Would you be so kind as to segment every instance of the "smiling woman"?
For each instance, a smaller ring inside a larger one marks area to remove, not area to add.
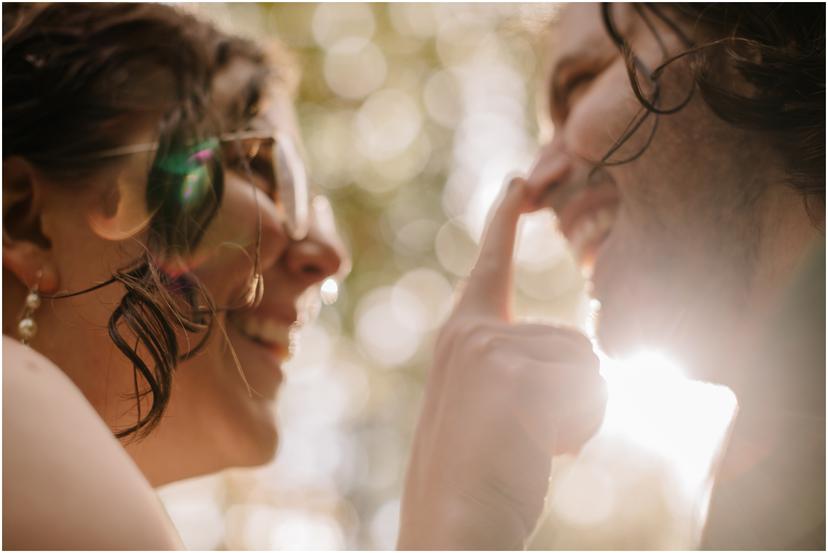
[[[10,5],[4,9],[4,193],[3,298],[4,328],[4,546],[12,548],[146,549],[175,547],[178,541],[150,487],[232,466],[258,465],[274,456],[278,435],[272,411],[294,328],[308,318],[299,300],[340,269],[344,255],[323,200],[311,202],[290,99],[290,69],[283,58],[270,58],[251,42],[221,34],[209,25],[164,5]]]
[[[553,454],[577,451],[602,426],[660,455],[675,456],[683,486],[696,489],[709,482],[710,452],[731,412],[693,395],[659,363],[601,372],[592,341],[576,328],[514,319],[521,311],[574,323],[586,306],[573,264],[560,265],[567,242],[590,275],[601,345],[614,353],[636,351],[650,339],[699,375],[702,356],[723,382],[739,372],[765,395],[739,392],[743,439],[714,512],[710,544],[816,545],[825,500],[815,475],[824,470],[824,379],[824,362],[784,360],[784,371],[752,370],[768,364],[734,363],[739,347],[760,343],[747,333],[816,231],[788,178],[808,176],[819,193],[820,133],[805,129],[778,149],[779,137],[716,113],[722,102],[779,106],[779,97],[744,96],[756,82],[771,92],[809,91],[810,106],[824,106],[824,47],[789,35],[802,19],[821,22],[817,14],[794,17],[784,5],[741,19],[738,8],[572,5],[562,10],[549,103],[556,132],[541,149],[531,177],[512,181],[492,215],[478,262],[455,303],[447,273],[466,278],[486,210],[507,171],[532,160],[534,123],[524,121],[537,68],[531,47],[506,20],[536,18],[524,5],[209,4],[218,13],[235,13],[268,36],[293,37],[307,76],[299,104],[320,183],[333,192],[360,251],[358,274],[344,291],[341,311],[328,310],[307,332],[312,341],[292,367],[286,363],[319,286],[330,300],[346,264],[326,199],[311,195],[293,110],[290,62],[258,45],[223,33],[169,5],[4,5],[4,522],[7,548],[171,548],[181,546],[152,488],[229,467],[261,465],[284,442],[280,466],[220,476],[221,490],[167,507],[198,522],[176,521],[187,544],[225,549],[378,548],[499,548],[526,546],[543,508]],[[582,532],[569,548],[694,547],[697,536],[665,524],[690,502],[673,498],[646,460],[612,443],[600,464],[587,455],[605,446],[596,442],[552,484],[551,507]],[[693,48],[744,32],[753,40],[764,34],[782,48],[712,49],[710,58]],[[713,84],[699,68],[734,77],[736,97],[687,95]],[[811,63],[778,80],[760,78],[784,55]],[[401,501],[400,481],[417,401],[424,403]],[[795,503],[809,506],[809,517],[779,533],[780,511]],[[518,220],[533,210],[536,223],[521,255]],[[800,140],[809,139],[808,165],[786,165]],[[768,121],[825,121],[820,117],[770,112]],[[423,379],[424,346],[437,338],[433,366]],[[779,507],[755,516],[769,489]],[[562,545],[560,523],[552,541],[533,544],[544,549]],[[564,235],[551,233],[550,205]],[[767,435],[768,413],[779,423]]]

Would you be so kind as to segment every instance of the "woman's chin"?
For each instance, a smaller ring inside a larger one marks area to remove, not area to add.
[[[232,362],[233,367],[228,369],[238,373],[243,385],[250,388],[251,399],[275,400],[279,388],[283,380],[282,363],[289,357],[289,347],[276,342],[268,343],[251,338],[232,326],[228,326],[227,332],[238,361],[238,367],[234,358]]]
[[[268,464],[274,459],[278,450],[279,438],[277,429],[274,424],[271,432],[258,432],[255,441],[248,450],[248,454],[245,458],[240,460],[239,466],[246,467],[253,467]]]
[[[224,404],[219,417],[224,420],[216,421],[218,433],[217,439],[225,443],[215,443],[216,447],[222,450],[221,458],[226,459],[226,468],[255,466],[269,463],[274,457],[278,447],[278,430],[276,412],[276,403],[283,376],[281,365],[283,359],[287,357],[287,350],[283,353],[279,347],[260,344],[228,325],[227,334],[235,354],[231,353],[228,345],[223,345],[222,366],[220,370],[224,375],[222,389],[213,392],[219,395],[216,400]]]

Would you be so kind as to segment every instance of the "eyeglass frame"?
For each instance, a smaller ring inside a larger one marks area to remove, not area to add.
[[[248,139],[272,139],[274,149],[282,144],[282,151],[294,160],[286,162],[292,166],[291,173],[292,192],[294,199],[294,214],[286,214],[286,222],[285,227],[292,239],[297,241],[306,238],[309,228],[310,198],[306,166],[296,151],[294,143],[289,136],[278,132],[259,130],[249,130],[230,133],[222,133],[217,137],[219,144]],[[126,145],[96,152],[81,157],[90,160],[99,160],[156,151],[161,147],[159,142]],[[280,178],[280,168],[281,164],[278,160],[277,150],[274,150],[273,172],[275,193],[279,192],[278,187],[284,179]],[[297,185],[295,167],[301,169],[302,186]],[[253,176],[248,161],[245,157],[245,168],[251,181]],[[288,145],[289,151],[285,152],[285,145]]]

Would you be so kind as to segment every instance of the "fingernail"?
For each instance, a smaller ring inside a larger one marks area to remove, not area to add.
[[[511,178],[509,182],[509,187],[514,188],[522,186],[526,183],[526,179],[520,176],[516,176]]]

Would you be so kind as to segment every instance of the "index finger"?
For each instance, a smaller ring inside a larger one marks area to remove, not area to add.
[[[492,212],[482,240],[477,261],[470,274],[455,312],[496,317],[505,320],[511,320],[513,276],[513,256],[519,218],[522,214],[531,209],[527,194],[527,184],[525,179],[517,177],[511,180]]]

